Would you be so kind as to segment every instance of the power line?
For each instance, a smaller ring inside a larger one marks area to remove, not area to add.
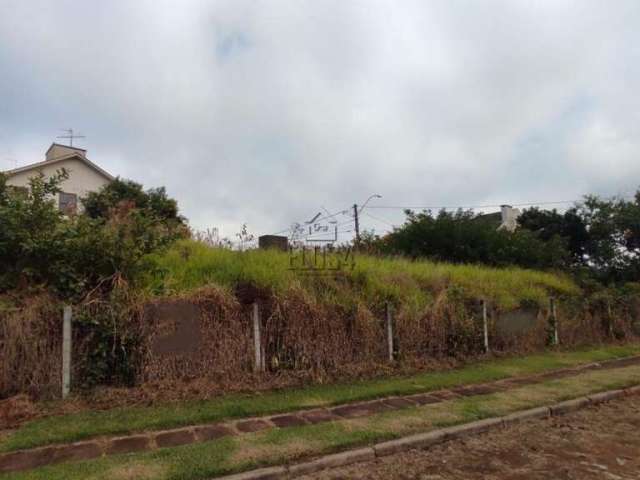
[[[363,212],[364,214],[365,215],[373,219],[388,225],[395,228],[397,226],[390,222],[380,217],[375,216],[367,212]]]
[[[506,202],[502,204],[468,205],[430,205],[374,205],[370,206],[368,205],[361,207],[361,211],[371,218],[384,223],[390,226],[395,227],[392,223],[388,221],[364,211],[366,209],[388,209],[411,210],[443,210],[495,208],[501,208]],[[548,201],[530,202],[510,204],[510,206],[515,207],[572,204],[580,202],[580,200],[560,200],[558,201]],[[349,215],[349,210],[353,207],[347,207],[332,213],[327,213],[328,214],[315,219],[313,223],[318,223],[335,217],[341,215]],[[293,225],[297,224],[301,225],[308,222],[303,221],[293,223],[291,227],[284,229],[272,234],[273,235],[279,235],[288,232],[292,232]],[[353,218],[345,223],[355,222],[355,218]],[[306,234],[305,238],[310,236]],[[327,210],[322,207],[326,212]]]
[[[381,206],[377,205],[373,206],[365,206],[364,209],[399,209],[403,210],[410,209],[420,210],[461,209],[486,208],[499,208],[504,204],[495,204],[497,205],[455,206]],[[520,203],[511,205],[515,207],[520,206],[564,204],[577,202],[574,200],[567,200],[565,201],[541,202]],[[339,215],[348,215],[349,207],[348,207],[315,219],[313,223],[318,223],[335,217]],[[393,227],[396,227],[392,223],[362,211],[372,218],[387,224]],[[271,234],[272,235],[278,235],[292,231],[293,227],[290,227]],[[307,223],[305,221],[301,222],[295,222],[291,225]],[[353,222],[356,220],[351,218],[347,223]],[[311,235],[305,235],[305,239]]]
[[[453,209],[464,209],[487,208],[499,208],[505,204],[496,204],[492,205],[488,205],[480,205],[436,206],[401,206],[393,205],[389,206],[383,205],[384,206],[377,205],[365,207],[368,209],[424,209],[429,210],[444,209],[448,210]],[[510,204],[511,207],[545,205],[576,203],[579,200],[565,200],[561,201],[534,202]]]

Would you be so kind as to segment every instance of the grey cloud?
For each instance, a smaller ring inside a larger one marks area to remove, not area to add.
[[[627,191],[640,184],[637,84],[640,79],[640,5],[636,2],[575,1],[523,2],[402,1],[236,2],[1,2],[0,13],[0,168],[9,168],[16,155],[21,164],[39,160],[58,128],[72,126],[86,134],[90,157],[110,171],[149,185],[166,185],[196,227],[221,226],[231,235],[245,221],[252,230],[265,234],[314,215],[322,204],[334,212],[379,192],[385,204],[461,205],[575,198],[586,192],[613,193]],[[401,211],[374,211],[370,213],[396,224],[402,220]],[[364,217],[364,227],[388,228],[383,222]]]

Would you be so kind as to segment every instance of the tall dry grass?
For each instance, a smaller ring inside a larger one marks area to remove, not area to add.
[[[240,384],[247,388],[266,378],[302,382],[321,382],[368,377],[395,370],[405,372],[418,369],[435,361],[465,360],[484,355],[483,326],[478,304],[464,300],[455,290],[443,289],[435,297],[434,301],[418,309],[414,305],[393,307],[394,338],[396,363],[389,365],[384,311],[361,302],[348,306],[313,295],[303,288],[298,287],[257,300],[261,314],[262,350],[265,354],[266,374],[256,376],[253,371],[253,334],[250,305],[242,304],[227,292],[218,288],[200,290],[192,295],[184,294],[154,300],[154,302],[191,302],[198,305],[202,328],[202,343],[196,353],[154,356],[149,348],[145,356],[144,381],[179,383],[194,380],[234,390]],[[622,311],[614,312],[618,328],[612,332],[603,327],[598,308],[589,313],[577,308],[581,302],[558,305],[558,317],[562,347],[569,347],[632,338],[631,318]],[[521,333],[508,333],[498,330],[496,319],[500,312],[499,308],[489,308],[489,339],[493,354],[524,353],[543,349],[548,346],[551,333],[548,308],[540,308],[533,328]],[[150,333],[149,346],[155,328],[153,318],[141,317],[140,321]]]
[[[218,288],[197,290],[189,295],[180,295],[165,299],[153,299],[143,308],[138,310],[138,319],[142,341],[140,348],[142,352],[139,382],[155,382],[165,380],[188,380],[204,376],[212,381],[222,383],[239,373],[250,372],[251,368],[252,343],[249,335],[249,322],[245,318],[243,306],[230,293]],[[154,351],[153,345],[159,333],[159,319],[149,307],[169,303],[186,303],[196,305],[199,316],[200,338],[192,339],[198,343],[198,350],[189,353],[159,354]]]
[[[14,299],[5,299],[0,314],[0,398],[22,393],[37,397],[51,397],[59,395],[61,388],[62,306],[47,294],[39,294],[28,298]]]

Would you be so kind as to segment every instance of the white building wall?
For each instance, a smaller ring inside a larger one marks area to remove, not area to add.
[[[510,232],[514,232],[518,226],[518,218],[521,213],[519,209],[511,207],[510,205],[501,205],[501,218],[502,222],[498,229],[499,230],[506,230]]]
[[[79,199],[89,192],[98,190],[103,186],[109,183],[109,180],[75,157],[65,160],[53,163],[50,165],[44,164],[37,169],[20,172],[8,178],[7,184],[19,187],[28,187],[30,178],[37,175],[39,171],[43,173],[47,179],[52,176],[58,170],[65,168],[69,174],[69,178],[60,184],[62,192],[76,194],[78,198],[78,206],[80,207]],[[58,203],[58,198],[56,198],[56,206]]]

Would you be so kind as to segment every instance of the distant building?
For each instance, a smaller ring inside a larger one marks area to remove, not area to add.
[[[61,184],[62,191],[57,195],[56,202],[58,206],[62,211],[75,213],[79,207],[78,199],[90,192],[97,191],[102,187],[112,181],[114,177],[92,162],[86,156],[86,150],[74,147],[53,143],[46,152],[44,161],[24,166],[5,172],[8,177],[7,184],[18,188],[27,188],[29,184],[29,179],[41,172],[48,178],[64,167],[69,174],[69,178]]]

